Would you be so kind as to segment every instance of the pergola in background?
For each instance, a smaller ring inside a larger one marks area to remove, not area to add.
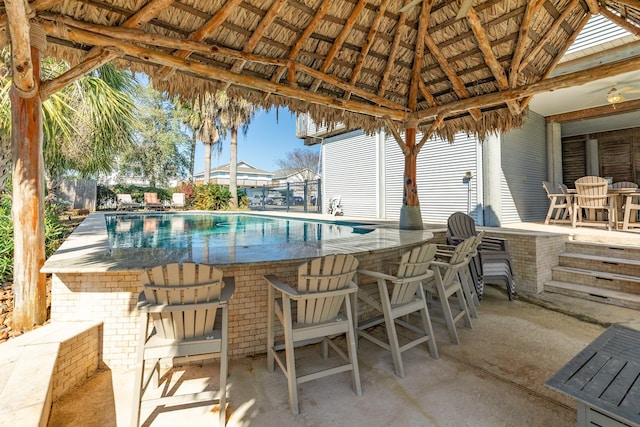
[[[43,179],[41,100],[103,64],[113,60],[118,66],[148,73],[155,87],[194,101],[203,93],[226,89],[231,96],[242,96],[265,108],[285,106],[295,113],[308,113],[315,122],[331,127],[339,123],[372,132],[385,126],[394,136],[405,156],[403,204],[399,227],[411,230],[422,227],[416,184],[416,158],[429,137],[438,136],[451,140],[456,132],[476,133],[482,141],[487,133],[504,132],[521,125],[532,94],[577,85],[640,68],[640,58],[633,58],[552,78],[548,77],[592,14],[601,14],[633,33],[640,36],[640,6],[637,0],[600,1],[594,0],[132,0],[5,0],[0,15],[5,44],[11,42],[13,81],[12,98],[13,210],[15,245],[15,297],[14,328],[26,330],[45,320],[45,284],[40,269],[44,261]],[[53,80],[39,82],[40,55],[52,56],[69,62],[73,68]],[[424,134],[420,141],[415,140],[418,130]]]

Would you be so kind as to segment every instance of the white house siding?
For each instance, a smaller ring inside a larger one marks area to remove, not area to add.
[[[544,220],[548,207],[548,200],[542,186],[542,181],[547,179],[546,141],[544,117],[540,115],[530,111],[523,127],[503,135],[502,142],[502,197],[501,201],[502,207],[501,224]]]
[[[323,211],[327,212],[328,204],[332,196],[340,195],[342,208],[344,215],[375,218],[377,210],[377,177],[378,173],[377,162],[377,140],[375,135],[366,135],[361,131],[357,131],[327,139],[323,143]]]
[[[457,133],[453,144],[442,140],[429,140],[423,147],[418,157],[417,166],[417,184],[423,222],[445,222],[450,215],[457,211],[467,212],[468,206],[468,185],[463,178],[468,170],[474,175],[471,181],[471,215],[476,221],[481,213],[481,202],[478,197],[477,179],[481,174],[478,155],[480,148],[475,137]],[[385,201],[387,218],[399,219],[402,204],[403,186],[404,157],[399,147],[393,138],[387,138],[385,146],[386,168],[386,192]],[[418,141],[422,135],[418,134]]]

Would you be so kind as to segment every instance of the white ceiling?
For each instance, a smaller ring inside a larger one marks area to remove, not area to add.
[[[600,15],[592,17],[556,69],[552,76],[562,74],[597,65],[603,62],[615,61],[640,54],[638,38],[621,29]],[[632,93],[628,90],[640,90],[640,70],[600,80],[596,80],[584,85],[534,95],[530,103],[530,110],[542,115],[546,116],[604,105],[608,105],[607,94],[614,87],[622,91],[624,100],[640,99],[640,93]],[[562,124],[562,136],[567,136],[640,126],[640,112],[633,112],[596,119],[591,119]],[[590,56],[597,59],[589,60]]]

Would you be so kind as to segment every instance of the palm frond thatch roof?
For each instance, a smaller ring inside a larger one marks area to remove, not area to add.
[[[339,123],[372,131],[383,127],[387,118],[399,124],[414,118],[422,130],[429,129],[450,140],[458,130],[483,136],[488,132],[503,131],[521,125],[531,95],[516,90],[546,79],[592,13],[606,13],[634,28],[640,28],[640,10],[636,1],[558,0],[340,0],[64,0],[37,0],[30,4],[47,34],[48,53],[77,65],[103,54],[116,59],[120,65],[149,74],[155,87],[194,101],[204,92],[226,89],[233,95],[240,95],[266,108],[286,106],[293,112],[306,112],[319,124],[331,126]],[[483,95],[506,94],[482,103]],[[462,5],[472,4],[470,10],[458,17]]]

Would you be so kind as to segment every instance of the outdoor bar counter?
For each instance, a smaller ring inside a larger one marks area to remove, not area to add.
[[[109,368],[131,368],[134,364],[142,316],[137,312],[136,303],[142,288],[139,277],[143,268],[185,260],[185,249],[146,249],[122,251],[110,249],[105,222],[104,213],[92,213],[45,263],[42,272],[52,274],[52,290],[51,321],[104,321],[102,359]],[[250,246],[230,246],[210,252],[205,262],[223,269],[225,277],[235,277],[236,289],[229,306],[229,355],[235,358],[266,352],[267,286],[262,275],[275,273],[282,281],[296,285],[297,267],[308,259],[336,253],[351,253],[357,257],[361,268],[376,270],[384,262],[396,259],[402,250],[433,239],[433,233],[425,230],[400,230],[394,226],[373,227],[372,231],[364,233],[354,232],[343,238],[321,241]]]

